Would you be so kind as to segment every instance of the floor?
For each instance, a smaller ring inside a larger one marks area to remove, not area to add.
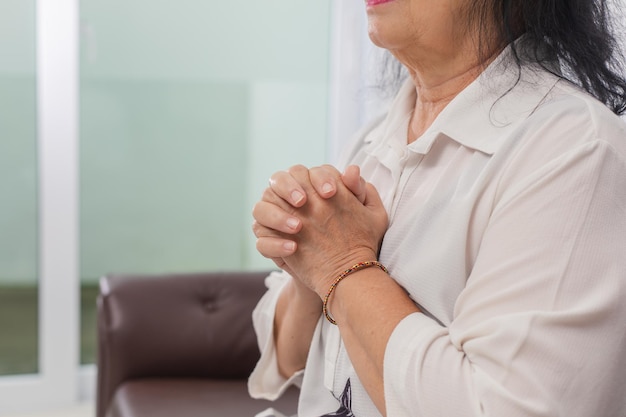
[[[8,415],[2,417],[93,417],[95,414],[95,408],[94,404],[90,403],[86,403],[78,406],[67,409],[62,409],[52,410],[40,413],[22,414]]]

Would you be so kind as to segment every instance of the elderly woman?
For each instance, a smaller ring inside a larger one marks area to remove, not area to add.
[[[343,174],[329,165],[308,170],[300,165],[273,175],[269,187],[253,211],[258,250],[284,270],[267,278],[268,291],[255,310],[254,320],[262,356],[248,383],[252,396],[274,399],[291,383],[301,386],[298,416],[513,416],[626,417],[626,166],[626,125],[616,116],[626,109],[626,81],[618,74],[610,29],[610,7],[600,0],[366,0],[370,39],[391,52],[410,73],[387,114],[360,134],[342,164]]]

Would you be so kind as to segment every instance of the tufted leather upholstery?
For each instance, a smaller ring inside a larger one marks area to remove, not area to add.
[[[264,283],[265,272],[227,272],[221,273],[187,274],[152,276],[130,275],[111,275],[101,278],[98,302],[98,362],[97,417],[172,416],[182,417],[224,415],[249,416],[270,406],[274,407],[287,414],[294,414],[298,391],[292,389],[277,404],[249,399],[246,387],[246,380],[258,359],[259,355],[251,320],[252,310],[265,290]]]

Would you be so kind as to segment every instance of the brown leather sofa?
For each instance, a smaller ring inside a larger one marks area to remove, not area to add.
[[[292,388],[275,403],[249,398],[246,382],[259,356],[251,319],[252,310],[265,290],[264,283],[265,272],[228,272],[153,276],[127,275],[110,275],[101,279],[98,301],[98,348],[97,417],[175,417],[252,416],[270,406],[287,415],[295,415],[298,391]]]

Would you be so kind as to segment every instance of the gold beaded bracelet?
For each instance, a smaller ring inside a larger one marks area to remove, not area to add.
[[[357,271],[367,268],[375,266],[379,268],[386,273],[389,273],[386,267],[380,263],[376,261],[367,261],[365,262],[361,262],[356,264],[339,274],[330,287],[328,291],[323,300],[323,312],[327,320],[332,324],[336,325],[336,321],[330,316],[328,309],[328,302],[331,295],[340,281],[341,281],[349,275]]]

